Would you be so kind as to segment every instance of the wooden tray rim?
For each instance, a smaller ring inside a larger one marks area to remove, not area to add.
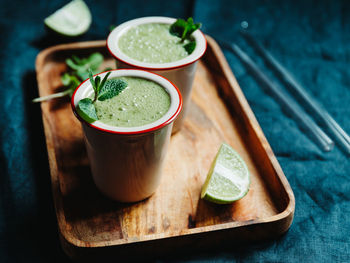
[[[285,210],[275,215],[263,219],[259,219],[244,221],[224,223],[215,225],[200,227],[179,231],[178,235],[168,236],[164,233],[147,235],[140,238],[123,238],[112,241],[85,242],[71,235],[68,229],[65,228],[63,222],[66,222],[65,216],[63,212],[62,198],[60,194],[57,164],[57,162],[54,150],[48,150],[54,148],[50,134],[48,125],[44,115],[42,114],[49,160],[52,185],[52,191],[59,229],[65,240],[77,247],[85,248],[88,247],[102,247],[120,245],[125,245],[138,242],[143,242],[160,239],[176,238],[180,236],[191,235],[207,232],[223,230],[245,226],[263,224],[286,220],[288,226],[282,231],[284,232],[288,230],[292,222],[295,208],[295,199],[292,189],[279,164],[264,134],[239,85],[224,55],[215,40],[211,36],[206,35],[208,45],[213,46],[219,62],[224,70],[224,74],[233,90],[237,95],[237,99],[242,108],[244,108],[250,123],[262,144],[277,176],[284,188],[289,198],[289,202]],[[42,69],[44,68],[46,56],[54,52],[71,49],[100,48],[107,44],[105,40],[90,41],[61,44],[44,49],[38,54],[35,63],[39,93],[41,96],[41,89]]]

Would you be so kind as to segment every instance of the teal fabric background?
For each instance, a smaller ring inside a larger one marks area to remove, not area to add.
[[[34,105],[29,101],[37,95],[37,88],[34,63],[38,53],[45,48],[63,42],[46,34],[43,24],[43,19],[69,1],[34,1],[1,0],[0,17],[0,172],[0,262],[70,262],[60,248],[52,197],[47,154],[39,105]],[[264,63],[240,37],[238,31],[242,20],[248,21],[250,31],[286,66],[313,97],[323,104],[346,131],[350,132],[349,106],[350,98],[350,1],[291,1],[255,1],[212,1],[208,0],[186,1],[113,1],[103,0],[99,1],[85,0],[92,10],[93,22],[89,32],[75,41],[103,39],[107,36],[109,26],[137,17],[152,15],[179,17],[193,16],[195,20],[203,23],[203,31],[209,35],[238,43],[265,69]],[[322,153],[280,107],[254,80],[233,54],[225,51],[227,59],[282,167],[295,193],[296,207],[294,222],[287,234],[276,240],[248,245],[231,247],[199,254],[195,253],[185,256],[178,252],[174,261],[189,262],[350,262],[350,159],[337,147],[330,153]]]

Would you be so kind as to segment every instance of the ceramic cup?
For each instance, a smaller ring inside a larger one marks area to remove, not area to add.
[[[119,38],[129,29],[142,24],[153,23],[161,23],[170,24],[174,23],[177,19],[166,17],[145,17],[128,21],[115,28],[109,35],[107,39],[107,46],[110,54],[116,58],[117,68],[131,68],[147,70],[161,75],[173,82],[179,89],[183,98],[183,109],[178,118],[174,124],[173,132],[179,131],[181,127],[187,112],[191,94],[192,86],[198,60],[204,55],[207,47],[207,43],[204,35],[200,30],[196,30],[192,35],[196,42],[196,48],[190,55],[180,60],[169,63],[164,63],[158,64],[141,62],[131,58],[124,54],[120,49],[118,45]]]
[[[96,121],[92,123],[88,123],[79,116],[76,110],[77,103],[82,99],[88,97],[92,94],[93,90],[89,80],[84,81],[75,91],[71,100],[72,109],[75,115],[81,122],[84,134],[84,138],[88,156],[90,162],[93,179],[98,189],[107,196],[115,200],[123,202],[135,202],[146,198],[153,194],[160,182],[164,158],[166,154],[173,124],[173,122],[182,110],[182,98],[180,93],[176,86],[168,80],[163,77],[156,74],[141,70],[124,69],[122,70],[112,70],[109,78],[127,76],[144,78],[155,82],[162,86],[169,94],[171,101],[169,110],[164,116],[152,123],[137,127],[116,127],[105,124],[100,121]],[[106,72],[98,74],[102,80]]]

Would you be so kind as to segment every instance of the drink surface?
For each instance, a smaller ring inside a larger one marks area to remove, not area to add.
[[[170,97],[166,90],[158,84],[152,81],[146,79],[134,77],[121,77],[115,79],[122,79],[128,83],[128,87],[117,96],[103,101],[96,100],[95,105],[98,118],[101,122],[110,125],[120,127],[136,127],[151,123],[161,118],[168,110],[170,106]]]
[[[142,62],[151,63],[167,63],[177,61],[188,56],[187,52],[183,47],[187,40],[182,43],[180,38],[169,33],[170,24],[152,23],[147,24],[144,24],[131,28],[119,38],[118,45],[122,52],[129,57]]]

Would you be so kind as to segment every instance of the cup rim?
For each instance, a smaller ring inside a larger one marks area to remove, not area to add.
[[[88,126],[97,130],[113,134],[128,135],[148,133],[162,128],[168,125],[174,121],[182,110],[183,99],[181,94],[176,85],[164,77],[158,74],[140,69],[114,69],[95,74],[94,77],[98,75],[102,78],[109,72],[111,72],[109,78],[120,77],[124,76],[144,78],[155,82],[164,88],[168,93],[171,99],[171,103],[168,111],[159,119],[151,123],[142,126],[132,127],[119,127],[106,124],[98,120],[90,123],[83,119],[78,113],[76,109],[79,100],[87,97],[93,93],[93,89],[89,79],[87,79],[80,84],[75,90],[71,99],[71,104],[72,110],[77,119]]]
[[[167,63],[149,63],[138,61],[128,56],[121,51],[118,45],[119,39],[124,33],[132,27],[137,26],[142,24],[155,23],[159,23],[172,24],[177,20],[174,18],[159,16],[149,16],[130,20],[121,24],[111,31],[107,38],[106,43],[107,48],[112,56],[116,59],[132,67],[149,70],[159,70],[159,71],[176,69],[179,68],[184,67],[195,62],[201,58],[204,54],[207,48],[207,42],[205,37],[203,33],[199,29],[195,31],[192,35],[196,42],[196,47],[194,51],[188,56],[182,59],[175,61]]]

